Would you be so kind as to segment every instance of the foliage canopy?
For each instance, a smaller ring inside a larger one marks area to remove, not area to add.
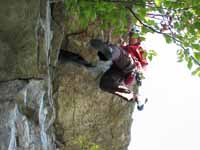
[[[67,11],[68,16],[73,16],[74,18],[73,22],[69,22],[72,24],[70,30],[75,32],[79,27],[87,28],[89,24],[94,22],[99,21],[99,28],[103,29],[107,29],[112,28],[112,35],[118,35],[126,33],[130,24],[135,24],[142,27],[142,33],[143,37],[148,32],[161,34],[165,37],[166,43],[173,43],[177,44],[180,48],[177,52],[179,62],[185,61],[187,63],[187,67],[192,70],[193,74],[200,76],[200,10],[200,0],[65,0],[65,4]]]

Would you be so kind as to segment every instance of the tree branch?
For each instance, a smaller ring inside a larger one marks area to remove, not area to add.
[[[200,62],[193,56],[190,54],[189,50],[184,47],[181,43],[176,43],[177,45],[181,47],[184,51],[184,53],[189,53],[189,57],[193,60],[196,65],[200,66]]]
[[[160,34],[165,35],[169,37],[174,40],[174,42],[184,50],[184,52],[189,52],[188,49],[183,46],[183,42],[174,37],[172,31],[171,32],[172,35],[165,33],[159,31],[148,25],[143,22],[142,21],[135,13],[131,8],[127,7],[127,8],[132,14],[140,23],[141,24],[148,29],[149,29],[154,32]],[[200,66],[200,62],[197,60],[189,53],[189,56],[194,62],[196,64],[199,66]]]
[[[148,13],[147,15],[150,16],[154,16],[152,17],[156,16],[163,17],[167,17],[167,15],[161,14]]]
[[[164,34],[162,32],[158,31],[152,27],[142,22],[142,21],[135,13],[131,8],[127,7],[127,8],[132,14],[140,23],[141,24],[145,27],[153,31],[154,32],[155,32],[159,34]]]
[[[146,6],[150,8],[155,8],[163,10],[170,10],[179,11],[183,11],[185,10],[197,8],[197,9],[200,8],[200,5],[188,6],[189,7],[177,8],[173,8],[175,9],[171,8],[156,6],[157,5],[153,2],[152,4],[152,2],[148,2],[142,3],[143,2],[138,2],[135,0],[124,1],[122,0],[102,0],[102,2],[115,3],[127,4],[131,5],[129,4],[135,5]],[[180,2],[176,1],[175,3],[182,3],[184,2]],[[92,1],[88,0],[86,0],[90,2]],[[92,3],[96,3],[95,1]]]

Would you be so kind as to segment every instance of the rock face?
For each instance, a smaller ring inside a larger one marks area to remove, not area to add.
[[[0,105],[0,150],[83,150],[126,150],[130,141],[130,129],[132,121],[131,116],[135,104],[126,102],[113,95],[104,92],[99,89],[98,84],[99,80],[109,63],[100,62],[96,56],[96,52],[90,49],[88,45],[88,38],[84,41],[72,36],[68,39],[68,44],[64,43],[64,49],[76,53],[82,57],[87,61],[97,66],[95,67],[86,67],[73,60],[71,61],[67,58],[63,61],[58,61],[59,50],[63,41],[64,33],[64,21],[65,11],[63,1],[57,0],[23,0],[15,1],[7,0],[1,2],[0,7]]]
[[[62,150],[77,150],[84,149],[89,150],[93,148],[95,150],[127,150],[128,145],[130,141],[130,128],[132,123],[131,116],[133,109],[133,103],[131,104],[124,101],[115,96],[101,91],[98,86],[99,76],[102,74],[96,70],[86,68],[81,65],[72,63],[59,65],[58,72],[57,76],[59,77],[57,82],[59,86],[57,93],[58,94],[57,103],[56,132],[58,141]]]
[[[11,81],[3,83],[2,82],[0,86],[1,90],[1,95],[0,116],[1,120],[0,125],[0,146],[1,150],[7,150],[5,149],[11,150],[20,149],[24,150],[28,149],[32,150],[49,149],[55,149],[53,138],[53,133],[47,134],[46,131],[50,118],[48,118],[48,111],[51,110],[47,108],[45,102],[47,102],[47,93],[45,87],[45,81],[40,80],[36,80],[22,81],[17,80],[15,81]],[[8,91],[4,90],[9,87]]]
[[[0,150],[54,150],[56,149],[54,132],[52,132],[53,122],[55,118],[55,110],[52,95],[52,72],[57,60],[59,50],[63,36],[63,26],[62,21],[63,2],[59,1],[50,2],[49,0],[31,0],[29,1],[25,0],[15,1],[8,0],[6,1],[1,1],[0,8],[0,71],[1,69],[0,78]],[[55,17],[59,15],[62,18]]]

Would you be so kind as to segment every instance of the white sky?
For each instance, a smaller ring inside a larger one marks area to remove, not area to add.
[[[143,82],[140,93],[148,98],[149,100],[142,112],[135,111],[133,115],[134,120],[132,126],[132,136],[131,143],[128,150],[200,150],[200,143],[199,145],[200,137],[200,95],[199,91],[200,82],[200,78],[192,76],[190,71],[189,71],[184,63],[177,63],[176,47],[173,45],[167,45],[162,37],[157,35],[148,35],[145,44],[146,49],[153,49],[157,51],[159,56],[155,57],[152,61],[147,68],[146,74],[146,78]]]

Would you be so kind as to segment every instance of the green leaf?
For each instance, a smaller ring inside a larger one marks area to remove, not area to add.
[[[84,18],[80,18],[80,22],[82,27],[85,28],[87,27],[89,22],[88,21],[88,20]]]
[[[152,60],[154,56],[158,56],[157,55],[156,51],[152,50],[148,50],[148,53],[146,50],[143,55],[143,56],[148,59],[150,60],[148,61],[152,61]]]
[[[178,59],[177,62],[179,62],[179,63],[184,61],[182,60],[184,59]]]
[[[179,23],[177,22],[175,22],[174,25],[176,29],[180,30],[181,28]]]
[[[200,63],[200,52],[196,52],[195,51],[194,56]]]
[[[146,19],[146,23],[151,26],[153,25],[154,27],[157,23],[153,20],[148,19],[147,21]]]
[[[169,36],[165,35],[164,35],[166,43],[170,44],[172,41],[172,40]]]
[[[92,145],[90,149],[91,150],[100,150],[100,146],[93,143],[92,144]]]
[[[184,41],[183,44],[185,47],[189,47],[189,42],[187,41],[188,42]]]
[[[196,68],[192,73],[194,75],[196,75],[200,77],[200,67]]]
[[[182,49],[178,49],[180,50],[177,50],[177,55],[182,55],[183,54],[183,50]]]
[[[184,57],[184,53],[182,49],[178,49],[180,50],[177,50],[178,60],[178,62],[182,62]]]
[[[151,55],[149,55],[147,56],[150,61],[152,61],[153,56]]]
[[[161,6],[161,0],[154,0],[156,5],[159,6]]]
[[[146,38],[142,36],[140,36],[140,40],[143,41],[145,41]]]
[[[188,69],[191,69],[193,65],[192,60],[190,57],[187,64]]]
[[[138,11],[138,13],[141,19],[142,18],[143,19],[146,15],[146,10],[147,12],[146,8],[141,7]]]
[[[186,59],[184,60],[188,62],[190,58],[189,55],[185,53],[184,58]]]
[[[149,53],[151,53],[151,55],[156,56],[158,55],[156,51],[154,50],[149,50]]]
[[[192,48],[196,49],[196,50],[200,51],[200,44],[192,44]]]

